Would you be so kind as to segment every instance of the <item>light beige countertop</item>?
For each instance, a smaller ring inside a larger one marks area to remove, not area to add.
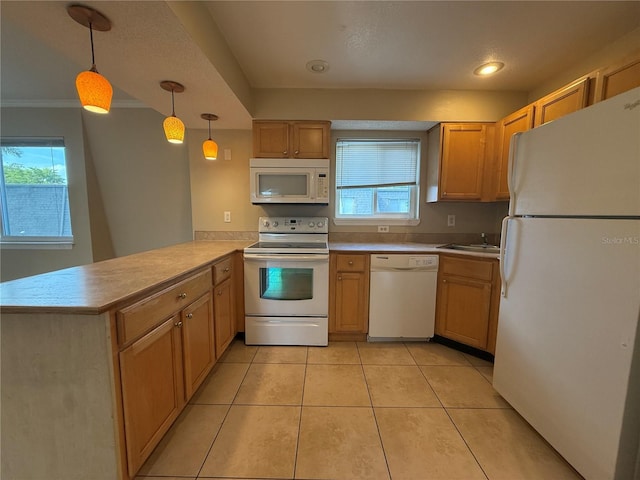
[[[233,241],[194,241],[81,266],[74,267],[0,283],[0,313],[59,313],[98,314],[108,310],[117,304],[125,302],[145,292],[172,282],[254,242],[247,240]],[[440,244],[396,243],[329,242],[331,252],[438,254],[442,253],[487,258],[498,258],[495,254],[468,252],[439,248]]]
[[[401,254],[405,253],[428,254],[437,254],[442,253],[475,257],[493,259],[498,259],[500,256],[494,253],[472,252],[444,248],[440,248],[443,244],[400,243],[388,243],[336,242],[329,242],[330,251],[335,252],[374,253],[387,253],[391,254],[396,253]]]
[[[145,291],[173,281],[211,263],[220,258],[248,246],[252,241],[194,241],[81,266],[74,267],[0,283],[0,313],[61,313],[96,314],[104,312],[116,304],[132,298]]]

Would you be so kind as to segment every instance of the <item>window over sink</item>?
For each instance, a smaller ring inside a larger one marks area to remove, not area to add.
[[[414,225],[419,223],[418,208],[419,186],[420,144],[419,139],[338,139],[336,143],[336,193],[335,224],[378,224],[382,222],[389,224]]]

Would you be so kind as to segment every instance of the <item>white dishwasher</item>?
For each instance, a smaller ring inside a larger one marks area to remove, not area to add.
[[[428,340],[434,336],[438,259],[437,255],[385,254],[375,254],[371,256],[370,271],[370,288],[369,329],[368,338],[369,342],[396,340]]]

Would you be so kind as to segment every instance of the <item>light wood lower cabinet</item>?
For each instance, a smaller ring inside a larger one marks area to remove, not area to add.
[[[182,281],[117,312],[120,347],[119,359],[122,397],[122,406],[128,474],[132,479],[177,417],[182,409],[209,373],[216,360],[216,345],[215,341],[212,292],[212,270],[208,268]]]
[[[215,328],[215,343],[216,359],[220,358],[235,336],[237,332],[235,291],[235,278],[239,272],[236,271],[237,263],[234,256],[230,256],[221,260],[213,265],[213,269],[214,287],[213,292]]]
[[[495,349],[495,337],[497,329],[498,306],[499,298],[495,294],[499,286],[498,261],[491,259],[473,259],[456,256],[440,255],[436,312],[436,334],[473,347],[493,353]]]
[[[183,348],[185,392],[187,400],[191,397],[206,377],[216,361],[214,333],[213,310],[212,296],[208,292],[181,313],[181,324]]]
[[[354,335],[354,339],[364,339],[368,330],[369,300],[369,254],[330,254],[330,298],[329,333],[334,338],[341,336],[345,339],[349,339],[348,335]]]
[[[133,477],[177,417],[184,405],[183,368],[181,330],[178,325],[180,317],[175,315],[119,353],[120,360],[127,461],[129,475]]]

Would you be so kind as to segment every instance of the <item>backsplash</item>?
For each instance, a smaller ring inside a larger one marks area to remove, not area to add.
[[[412,243],[437,244],[455,243],[466,244],[481,244],[482,240],[479,234],[475,233],[386,233],[364,232],[329,232],[329,242],[344,243]],[[258,236],[257,232],[251,231],[194,231],[194,240],[240,240],[257,241]],[[499,234],[487,234],[487,241],[491,244],[497,245],[499,242]]]

